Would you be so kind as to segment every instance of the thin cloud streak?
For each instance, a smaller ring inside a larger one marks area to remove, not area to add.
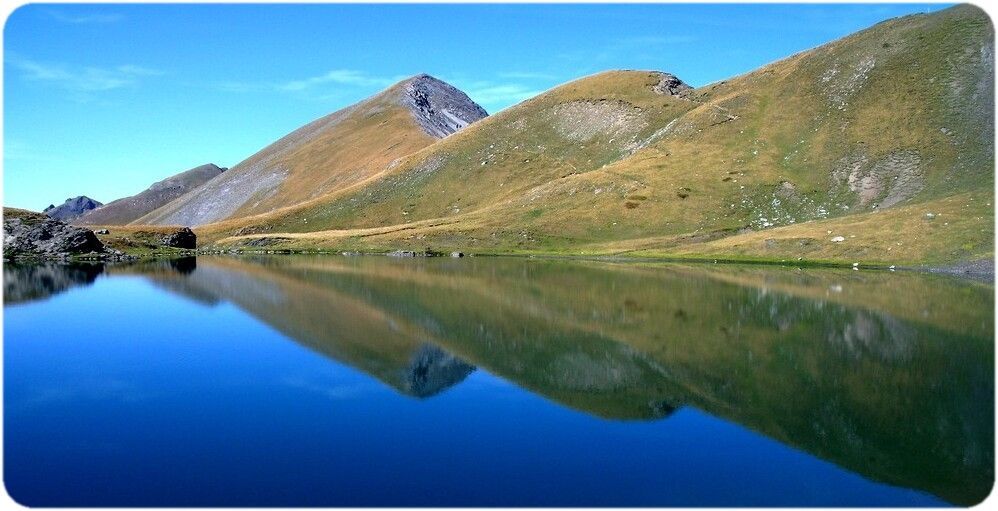
[[[74,16],[59,10],[51,10],[46,11],[51,18],[62,23],[73,24],[98,24],[115,23],[126,19],[123,15],[115,13],[103,13]]]
[[[47,83],[71,93],[80,94],[90,94],[109,91],[138,84],[142,78],[163,75],[162,71],[142,66],[129,64],[106,68],[94,67],[73,68],[63,64],[42,62],[15,56],[8,58],[8,63],[20,72],[21,77],[28,81]]]
[[[407,78],[406,76],[384,77],[372,76],[362,71],[347,69],[335,69],[319,75],[302,79],[276,82],[258,82],[226,81],[212,83],[211,87],[222,92],[238,93],[261,92],[270,92],[290,94],[307,99],[317,99],[321,100],[341,97],[344,92],[341,88],[361,89],[365,88],[382,89]],[[337,85],[341,90],[336,90]]]

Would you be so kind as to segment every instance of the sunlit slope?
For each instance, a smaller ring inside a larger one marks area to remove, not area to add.
[[[670,77],[661,73],[636,71],[605,72],[569,83],[483,120],[448,138],[406,158],[382,177],[364,186],[307,208],[296,208],[268,218],[249,219],[258,226],[240,232],[300,232],[327,229],[394,225],[427,218],[466,218],[469,213],[520,199],[537,187],[595,170],[633,154],[659,136],[662,127],[696,105],[668,91],[656,92],[655,87]]]
[[[263,213],[304,202],[364,181],[380,172],[396,159],[416,151],[486,115],[485,111],[456,89],[432,77],[421,75],[399,83],[368,99],[312,122],[280,139],[200,188],[135,221],[136,224],[165,224],[198,225],[230,218]]]
[[[298,247],[459,248],[469,251],[580,251],[596,244],[613,253],[617,241],[663,238],[662,247],[642,245],[646,249],[695,244],[718,238],[818,220],[830,221],[825,230],[836,230],[835,219],[926,202],[966,192],[977,193],[984,204],[967,214],[981,219],[975,229],[939,231],[948,246],[975,246],[961,254],[935,250],[920,255],[935,261],[991,256],[978,232],[992,229],[993,149],[993,28],[984,13],[972,6],[958,6],[938,13],[890,20],[843,39],[765,66],[755,72],[674,96],[654,92],[657,74],[642,72],[603,73],[561,86],[409,157],[386,176],[328,202],[253,221],[257,225],[240,231],[233,225],[209,226],[206,239],[218,240],[230,235],[333,230],[297,243]],[[891,261],[895,256],[870,248],[868,258]],[[385,234],[347,231],[373,227],[388,228]],[[816,243],[830,246],[832,236],[815,238]]]

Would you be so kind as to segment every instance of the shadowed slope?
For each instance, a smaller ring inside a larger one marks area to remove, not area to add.
[[[135,195],[116,200],[87,212],[80,217],[74,220],[74,223],[84,225],[126,225],[209,181],[222,173],[225,169],[209,163],[169,177],[152,185],[147,189]]]

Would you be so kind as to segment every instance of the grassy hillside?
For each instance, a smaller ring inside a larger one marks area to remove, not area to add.
[[[871,235],[882,218],[897,226],[905,251],[870,242],[861,252],[869,260],[904,263],[981,259],[993,256],[993,29],[985,14],[973,6],[958,6],[935,14],[900,17],[821,47],[789,57],[742,76],[675,95],[656,93],[659,74],[635,71],[607,72],[575,81],[502,112],[407,157],[379,177],[301,206],[271,214],[208,226],[201,230],[204,239],[226,246],[241,245],[260,237],[277,238],[278,245],[301,248],[455,248],[475,252],[595,253],[724,254],[752,257],[808,258],[846,261],[857,242],[836,244],[818,231],[838,232],[850,240]],[[949,206],[949,229],[935,229],[928,239],[922,216],[930,210]],[[939,200],[960,196],[975,201],[964,209]],[[811,244],[792,245],[765,240],[810,237]],[[865,221],[865,232],[849,231]]]
[[[413,81],[435,81],[432,77],[420,76],[399,83],[373,97],[310,123],[275,142],[205,185],[136,220],[136,224],[170,224],[193,225],[273,211],[280,208],[309,201],[335,190],[341,190],[366,181],[379,174],[395,160],[423,148],[437,140],[437,134],[428,133],[420,124],[406,101]]]

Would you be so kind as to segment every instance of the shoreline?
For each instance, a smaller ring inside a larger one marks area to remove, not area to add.
[[[482,258],[510,258],[627,263],[676,263],[766,266],[786,268],[847,269],[870,271],[925,273],[963,278],[994,284],[995,259],[985,259],[938,265],[889,264],[880,262],[854,263],[834,261],[723,257],[691,256],[637,256],[619,255],[493,252],[466,253],[401,251],[356,251],[289,249],[249,250],[224,250],[198,249],[194,250],[176,250],[169,253],[133,254],[111,258],[90,254],[68,255],[57,257],[4,257],[3,264],[78,263],[96,263],[123,264],[204,256],[276,256],[299,255],[344,257],[375,256],[405,259],[429,258],[436,259],[445,258],[454,259],[467,257]]]

